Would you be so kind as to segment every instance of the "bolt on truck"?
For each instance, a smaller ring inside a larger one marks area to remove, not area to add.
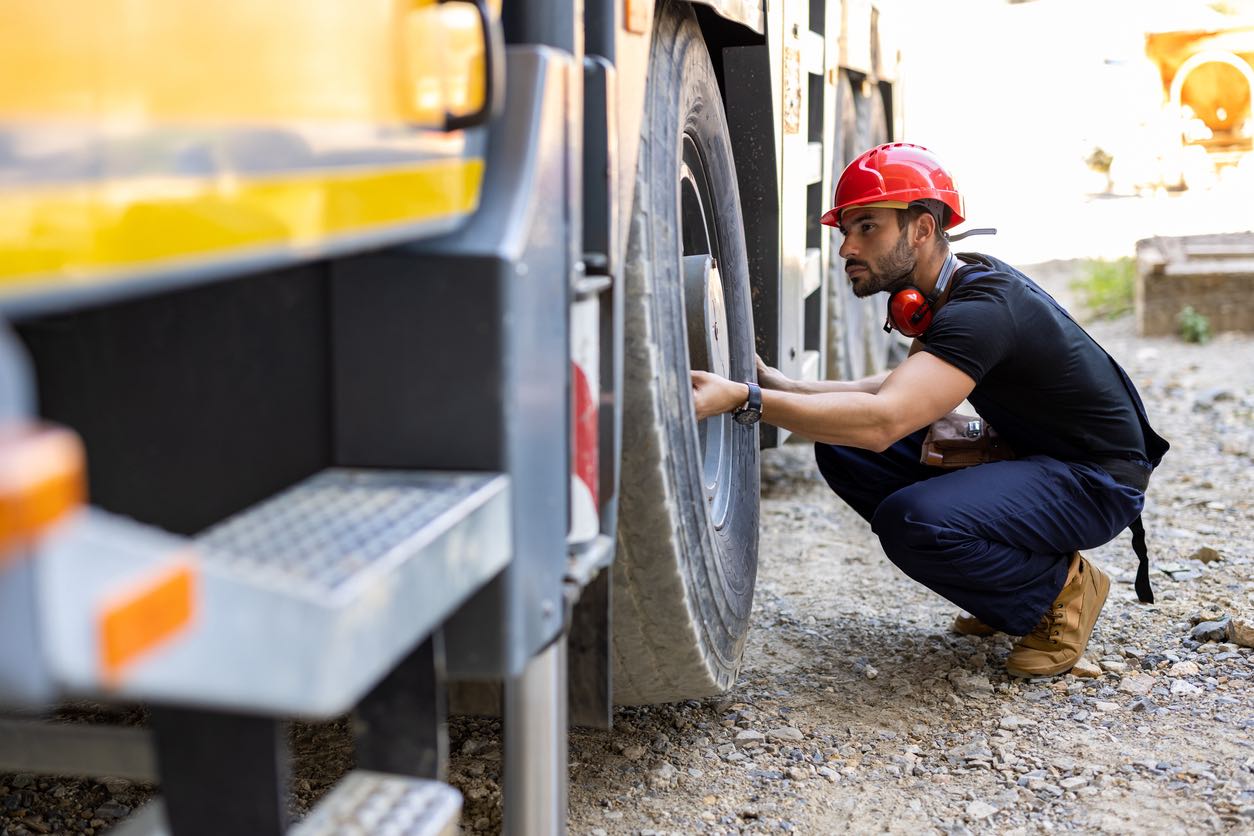
[[[159,797],[118,828],[125,833],[439,833],[457,825],[461,796],[444,782],[448,693],[490,694],[504,721],[505,830],[522,834],[564,831],[567,723],[608,726],[613,705],[704,697],[732,686],[746,642],[757,560],[759,450],[784,441],[775,430],[693,419],[688,369],[752,378],[755,351],[793,377],[856,376],[882,368],[897,349],[878,329],[878,308],[849,295],[828,231],[817,223],[841,168],[860,149],[893,138],[900,98],[888,21],[871,2],[827,0],[302,0],[187,2],[183,0],[13,0],[0,14],[0,487],[0,770],[123,777],[159,784]],[[351,715],[357,767],[299,823],[288,821],[286,720]],[[144,726],[50,723],[39,718],[76,700],[148,707]]]

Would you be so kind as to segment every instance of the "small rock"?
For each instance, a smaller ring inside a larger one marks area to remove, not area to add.
[[[1074,790],[1089,783],[1089,779],[1082,776],[1074,776],[1060,781],[1059,784],[1064,790]]]
[[[651,748],[659,753],[663,753],[670,749],[671,745],[671,741],[663,734],[658,734],[653,740],[651,744]]]
[[[34,776],[30,774],[16,774],[9,783],[14,788],[21,789],[31,786],[34,782]]]
[[[1169,675],[1175,677],[1183,677],[1196,676],[1200,674],[1199,666],[1195,662],[1186,660],[1174,664],[1168,671]]]
[[[826,766],[820,766],[817,770],[818,774],[824,777],[831,782],[838,782],[841,778],[840,773]]]
[[[1118,687],[1120,691],[1136,696],[1143,696],[1150,693],[1156,683],[1156,679],[1148,674],[1134,672],[1126,675],[1121,679]]]
[[[1249,648],[1254,648],[1254,622],[1241,618],[1234,618],[1229,620],[1227,640],[1241,646]]]
[[[1201,562],[1207,564],[1222,560],[1222,555],[1214,548],[1203,546],[1190,555],[1189,559]]]
[[[869,680],[873,680],[877,678],[879,674],[878,670],[874,667],[870,665],[867,665],[864,671],[865,678]]]
[[[652,785],[657,788],[664,788],[669,786],[675,779],[678,773],[677,769],[673,765],[668,762],[663,762],[660,766],[651,772],[649,780]]]
[[[1152,699],[1146,696],[1134,701],[1131,705],[1131,710],[1134,712],[1138,712],[1151,711],[1157,708],[1157,706]]]
[[[640,745],[634,745],[624,748],[622,755],[630,761],[637,761],[644,757],[647,751],[646,748]]]
[[[1003,729],[1013,731],[1025,726],[1035,725],[1035,722],[1016,715],[1008,715],[1001,718],[999,722],[999,727]]]
[[[1193,410],[1204,410],[1213,408],[1215,402],[1234,400],[1236,396],[1233,390],[1222,386],[1216,386],[1205,389],[1196,396],[1193,402]]]
[[[794,727],[782,727],[768,731],[766,736],[770,739],[775,740],[800,741],[804,740],[804,735],[800,730]]]
[[[741,730],[736,736],[735,741],[736,746],[740,748],[754,748],[762,745],[766,737],[762,733],[752,729]]]
[[[116,819],[125,817],[131,812],[131,808],[118,802],[110,800],[100,805],[94,812],[94,816],[104,819]]]
[[[1102,670],[1108,673],[1122,673],[1128,671],[1128,665],[1122,661],[1104,660],[1099,663]]]
[[[1095,702],[1094,706],[1098,711],[1105,712],[1112,712],[1118,710],[1119,707],[1117,703],[1099,700]]]
[[[997,812],[996,808],[985,802],[977,800],[972,802],[966,807],[965,814],[969,819],[978,821],[987,818]]]
[[[957,693],[963,696],[979,696],[993,693],[992,685],[987,676],[976,674],[965,674],[959,671],[951,671],[947,678],[949,679]]]
[[[1184,680],[1177,679],[1172,681],[1171,692],[1173,696],[1193,696],[1202,693],[1201,688]]]
[[[116,795],[126,791],[132,786],[132,782],[128,779],[117,777],[101,777],[97,782],[106,789],[110,795]]]
[[[1082,657],[1071,670],[1072,675],[1081,678],[1095,678],[1100,676],[1102,672],[1101,668],[1085,657]]]
[[[787,776],[794,781],[802,781],[811,777],[810,773],[806,770],[799,767],[789,767],[786,771]]]
[[[1220,642],[1228,640],[1228,618],[1216,621],[1204,621],[1196,625],[1190,632],[1190,637],[1198,641],[1213,641]]]

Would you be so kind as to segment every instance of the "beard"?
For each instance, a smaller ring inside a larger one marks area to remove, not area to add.
[[[845,266],[852,264],[863,267],[866,274],[861,280],[854,283],[852,288],[855,295],[861,299],[882,291],[897,290],[911,274],[916,263],[906,239],[906,234],[903,230],[891,251],[873,264],[859,259],[848,259]]]

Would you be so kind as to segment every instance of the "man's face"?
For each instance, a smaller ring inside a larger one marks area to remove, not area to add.
[[[905,283],[915,266],[916,257],[908,242],[909,224],[905,230],[899,230],[896,214],[899,210],[884,208],[855,208],[847,211],[841,219],[844,238],[838,253],[846,260],[845,269],[855,296],[866,297],[881,291],[895,290]]]

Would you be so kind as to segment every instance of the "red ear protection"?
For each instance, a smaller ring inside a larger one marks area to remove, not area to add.
[[[913,338],[920,336],[925,332],[931,323],[933,314],[931,301],[916,287],[910,286],[896,291],[889,297],[887,309],[887,318],[883,328],[886,333],[895,328],[905,336]]]

